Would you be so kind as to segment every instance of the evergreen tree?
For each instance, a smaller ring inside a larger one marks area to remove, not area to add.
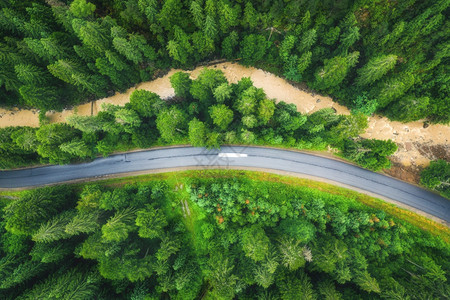
[[[206,134],[207,133],[206,126],[204,123],[195,118],[189,122],[189,141],[192,146],[199,147],[205,146]]]
[[[213,122],[218,128],[222,130],[226,130],[233,119],[233,111],[225,105],[223,104],[216,104],[218,105],[211,106],[209,109],[209,113],[211,118]]]
[[[187,123],[185,113],[178,109],[173,107],[169,109],[163,109],[157,116],[156,125],[160,133],[162,138],[167,142],[172,143],[178,140],[182,137],[182,134],[187,127]]]
[[[369,61],[365,66],[358,70],[358,76],[356,80],[357,84],[362,86],[371,84],[376,81],[383,77],[387,72],[394,68],[397,61],[397,55],[380,55],[382,56],[375,57],[369,60]]]

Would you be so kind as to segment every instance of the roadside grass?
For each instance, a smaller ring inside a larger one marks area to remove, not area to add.
[[[195,236],[198,229],[196,222],[203,218],[198,213],[195,204],[191,203],[189,198],[189,194],[186,190],[186,186],[192,178],[237,178],[264,182],[273,182],[322,191],[330,194],[342,196],[346,198],[353,199],[360,203],[373,208],[385,211],[388,215],[404,221],[419,228],[443,239],[446,243],[450,243],[450,229],[446,226],[429,219],[416,213],[396,206],[380,199],[345,188],[336,186],[331,184],[308,179],[257,171],[213,169],[206,170],[190,170],[142,175],[109,179],[97,181],[94,183],[112,187],[121,186],[129,184],[143,183],[153,181],[165,181],[173,192],[171,207],[172,212],[169,214],[178,213],[183,214],[181,201],[188,204],[191,213],[183,218],[187,229],[193,234],[193,242],[195,243]],[[24,191],[1,191],[0,196],[2,200],[7,202],[12,198],[20,196]],[[81,190],[86,183],[77,183],[71,185],[77,190]],[[178,185],[178,191],[175,190]],[[179,187],[183,184],[183,188]]]
[[[173,183],[174,178],[180,182],[187,183],[189,178],[245,178],[257,181],[268,181],[309,188],[353,199],[367,206],[384,211],[391,216],[405,221],[434,235],[439,236],[446,242],[450,244],[450,229],[446,226],[429,219],[414,212],[404,209],[380,199],[341,187],[336,186],[331,184],[298,177],[273,174],[265,172],[238,170],[191,170],[134,176],[130,177],[109,179],[98,182],[101,184],[111,186],[120,186],[126,184],[137,183],[158,180],[166,180]],[[196,207],[188,201],[191,208]],[[197,220],[193,215],[191,220]]]

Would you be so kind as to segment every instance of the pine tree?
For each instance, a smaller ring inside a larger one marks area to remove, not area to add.
[[[94,4],[86,2],[86,0],[74,0],[70,5],[70,11],[75,17],[80,18],[86,18],[92,15],[96,8]]]
[[[218,103],[223,103],[230,99],[232,95],[233,91],[232,86],[227,84],[228,83],[224,83],[215,88],[215,89],[213,93],[215,98]]]
[[[97,23],[89,21],[85,21],[80,19],[75,19],[72,21],[72,25],[77,36],[81,39],[84,44],[90,47],[99,53],[103,53],[110,48],[110,43],[109,34],[108,30]]]
[[[113,39],[113,43],[114,47],[120,54],[124,55],[127,59],[131,61],[135,64],[137,64],[143,61],[143,57],[140,51],[131,45],[131,43],[124,38],[121,38],[117,37]]]
[[[18,80],[19,79],[23,84],[38,85],[42,85],[48,82],[48,73],[38,67],[34,65],[28,64],[19,64],[14,66],[14,69]]]
[[[285,237],[279,240],[279,248],[281,260],[282,264],[290,270],[293,271],[305,265],[305,259],[303,256],[303,249],[300,245],[300,240],[296,240],[292,238]]]
[[[245,8],[244,11],[244,15],[242,21],[243,26],[253,30],[258,26],[259,20],[259,16],[257,12],[253,6],[251,2],[246,2]]]
[[[57,216],[50,220],[46,223],[42,224],[38,230],[33,234],[32,239],[33,241],[43,243],[47,243],[55,241],[69,237],[69,236],[65,231],[65,226],[69,223],[73,216],[73,211],[66,211],[66,212]]]
[[[317,33],[315,29],[311,29],[304,33],[301,38],[300,41],[299,51],[302,52],[310,50],[311,48],[315,43],[317,39]]]
[[[358,70],[358,76],[356,80],[356,83],[361,86],[371,84],[376,81],[383,77],[387,72],[394,68],[397,61],[397,55],[383,55],[370,59],[365,66]]]
[[[197,27],[197,28],[202,29],[203,27],[204,21],[204,17],[203,10],[200,4],[196,1],[192,1],[190,7],[190,11],[192,15],[194,22]]]
[[[135,223],[139,228],[139,236],[143,238],[147,238],[152,239],[163,236],[164,228],[168,224],[164,215],[162,211],[149,205],[146,205],[146,209],[137,210]]]
[[[100,120],[98,117],[94,116],[81,116],[77,115],[73,114],[75,115],[68,116],[66,120],[67,123],[77,129],[84,132],[88,133],[92,133],[98,131],[102,129],[102,125]]]
[[[136,209],[129,207],[118,211],[107,221],[105,225],[103,225],[101,229],[102,235],[102,239],[106,241],[112,242],[113,241],[118,242],[123,241],[128,238],[129,231],[133,230],[136,213]]]
[[[220,30],[223,34],[227,34],[230,30],[230,26],[231,27],[237,26],[239,22],[238,17],[238,12],[236,9],[236,5],[234,9],[231,5],[221,1],[219,7],[218,15],[219,17],[219,25]],[[239,10],[240,12],[240,8],[239,6]]]
[[[70,154],[77,157],[84,158],[88,157],[93,156],[93,154],[92,150],[85,142],[81,140],[76,139],[62,144],[59,147],[62,151]]]
[[[192,80],[189,78],[189,74],[184,72],[176,72],[169,78],[170,80],[171,85],[175,92],[175,95],[184,99],[191,99],[190,90],[192,84]]]
[[[213,121],[213,122],[218,128],[222,130],[226,130],[231,122],[233,121],[233,111],[225,105],[223,104],[216,104],[218,105],[214,105],[209,108],[209,112],[210,116]]]
[[[141,116],[149,118],[157,114],[162,107],[163,107],[164,103],[160,96],[155,93],[149,91],[143,90],[135,90],[130,96],[130,104],[133,110],[137,112]]]
[[[213,18],[209,15],[207,15],[205,19],[204,32],[206,36],[214,40],[217,36],[218,32],[217,26]]]
[[[187,126],[186,122],[187,124],[185,113],[174,107],[169,108],[171,109],[165,109],[160,112],[157,116],[156,125],[160,133],[162,138],[167,142],[171,143],[175,142],[181,138],[184,131]]]
[[[274,277],[273,273],[270,273],[268,269],[263,266],[257,266],[254,270],[254,274],[256,283],[266,289],[274,282]]]
[[[96,210],[92,212],[84,212],[78,213],[66,224],[65,229],[65,233],[72,236],[81,234],[82,233],[87,233],[85,234],[91,233],[95,231],[99,228],[99,214]]]
[[[207,134],[206,126],[204,123],[195,118],[189,122],[189,141],[192,146],[196,147],[200,147],[205,146],[206,142],[206,132]]]
[[[223,39],[222,46],[222,55],[228,59],[232,59],[234,56],[235,51],[236,47],[238,44],[238,39],[239,39],[238,35],[236,31],[232,31],[228,36]]]
[[[60,100],[54,89],[47,87],[40,87],[33,85],[24,85],[20,87],[19,92],[22,97],[26,102],[30,106],[39,108],[44,110],[48,110],[57,108],[61,108],[61,103],[57,100]]]

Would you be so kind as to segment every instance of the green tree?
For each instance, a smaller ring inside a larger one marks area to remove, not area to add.
[[[361,86],[367,85],[371,84],[376,81],[383,77],[387,72],[394,68],[397,61],[397,55],[381,55],[370,59],[368,63],[360,69],[358,71],[358,76],[356,79],[356,83]]]
[[[30,106],[39,108],[44,110],[48,110],[60,107],[59,98],[55,90],[47,87],[39,87],[32,85],[24,85],[20,87],[19,92],[22,97],[26,102]]]
[[[317,88],[322,90],[337,86],[344,80],[347,75],[350,68],[356,65],[359,56],[359,52],[354,52],[349,55],[345,57],[340,56],[336,56],[331,59],[324,60],[324,67],[320,68],[316,71],[315,76],[316,81],[314,85]]]
[[[216,104],[218,105],[214,105],[209,108],[209,113],[213,122],[219,129],[223,130],[223,131],[227,129],[229,125],[233,120],[233,111],[225,105],[223,104]]]
[[[308,52],[303,53],[301,57],[299,58],[296,71],[297,71],[299,76],[303,76],[302,75],[309,66],[310,66],[312,57],[312,52],[310,51],[306,51]],[[298,79],[301,80],[301,78]]]
[[[69,223],[73,216],[73,211],[65,211],[65,212],[51,219],[46,223],[41,224],[40,228],[33,234],[32,239],[33,241],[43,243],[47,243],[55,241],[69,237],[69,236],[65,231],[65,226]]]
[[[189,122],[189,142],[190,142],[192,146],[199,147],[205,146],[207,130],[205,124],[197,119],[198,118],[195,118]]]
[[[190,78],[188,73],[184,72],[175,72],[170,78],[169,77],[171,85],[174,90],[176,95],[184,99],[189,99],[191,98],[190,89],[192,84],[192,80]]]
[[[74,0],[70,5],[70,12],[76,17],[80,18],[84,18],[88,17],[92,15],[96,8],[94,4],[86,2],[86,0]]]
[[[68,235],[74,236],[83,233],[87,233],[85,234],[91,233],[95,231],[99,228],[99,211],[94,211],[92,212],[82,212],[78,213],[66,224],[65,231]]]
[[[82,140],[78,140],[77,139],[61,144],[59,147],[62,151],[81,158],[89,157],[93,156],[93,152],[91,148]]]
[[[368,126],[368,121],[367,116],[360,114],[352,115],[342,117],[340,122],[336,126],[332,127],[330,131],[330,135],[334,141],[337,141],[349,138],[358,136],[358,135],[363,133]]]
[[[242,233],[242,237],[241,242],[242,248],[246,256],[250,257],[253,261],[260,261],[264,259],[267,255],[269,250],[270,242],[269,238],[265,235],[264,229],[257,225],[252,226],[244,229]]]
[[[264,97],[265,97],[265,95],[262,89],[259,89],[253,86],[251,86],[242,93],[239,97],[235,103],[235,106],[238,111],[243,115],[247,115],[254,114],[257,108],[258,100]]]
[[[112,191],[106,191],[102,193],[100,198],[98,202],[99,203],[99,207],[106,210],[121,210],[125,208],[129,205],[130,201],[130,197],[126,190],[122,189],[115,189],[111,192]]]
[[[99,206],[99,201],[102,196],[103,190],[102,192],[102,188],[98,185],[85,185],[81,193],[80,198],[77,203],[76,209],[81,213],[88,213],[98,208]]]
[[[183,5],[181,0],[169,0],[165,1],[162,7],[157,16],[157,19],[162,27],[171,33],[173,26],[180,23],[183,18],[183,12],[184,14]]]
[[[218,33],[217,25],[216,24],[213,18],[209,15],[207,15],[205,19],[204,32],[206,36],[214,40],[216,37]]]
[[[98,293],[98,283],[100,279],[93,271],[83,272],[79,269],[75,268],[76,269],[71,269],[61,274],[54,274],[38,284],[37,284],[30,290],[26,291],[24,295],[26,299],[33,299],[54,298],[54,299],[67,297],[74,299],[83,299],[95,297],[96,293]]]
[[[245,115],[247,116],[243,116],[242,120],[242,124],[246,127],[250,129],[256,127],[258,123],[258,121],[254,115]]]
[[[258,266],[254,269],[255,279],[256,283],[266,289],[274,282],[274,277],[273,273],[269,272],[269,270],[263,266]]]
[[[259,22],[259,17],[258,13],[253,6],[251,2],[246,2],[244,11],[244,15],[242,21],[243,26],[252,30],[253,30],[258,26]]]
[[[431,161],[429,166],[422,171],[420,176],[420,183],[428,188],[439,191],[444,197],[450,198],[450,164],[444,160],[438,160],[434,161]]]
[[[284,237],[279,240],[279,248],[281,260],[282,264],[290,270],[292,271],[304,266],[306,261],[303,255],[303,247],[300,246],[300,241],[293,238]]]
[[[381,291],[380,288],[376,279],[370,276],[370,274],[366,271],[364,272],[359,272],[355,277],[355,282],[364,290],[370,293],[371,292],[378,293],[378,295]]]
[[[337,291],[336,290],[334,283],[331,281],[323,281],[319,283],[319,290],[321,295],[323,295],[325,300],[338,300],[342,299],[342,298],[341,294]]]
[[[215,98],[218,103],[223,103],[230,99],[232,95],[233,91],[232,86],[226,83],[224,83],[216,87],[213,93]]]
[[[315,43],[317,39],[317,33],[315,29],[310,29],[303,34],[301,40],[300,39],[299,51],[302,52],[310,50],[311,48]]]
[[[130,96],[130,104],[133,110],[137,112],[140,115],[144,117],[151,117],[157,114],[160,108],[161,109],[164,104],[162,99],[157,94],[150,91],[142,90],[135,90]]]
[[[236,31],[232,31],[228,36],[223,39],[221,48],[222,50],[222,56],[228,59],[232,59],[234,56],[236,49],[238,45],[239,37]]]
[[[27,191],[17,200],[10,203],[4,209],[5,228],[14,234],[23,235],[31,235],[39,228],[40,224],[57,214],[61,209],[71,202],[72,198],[71,191],[67,186],[58,186]]]
[[[78,115],[74,114],[67,117],[66,122],[70,125],[79,130],[83,132],[89,133],[93,133],[98,131],[102,129],[102,124],[99,118],[95,116],[80,116]]]
[[[255,142],[256,140],[256,135],[251,131],[244,129],[242,129],[240,133],[240,141],[244,143],[245,144],[251,144]]]
[[[194,22],[198,29],[199,28],[203,28],[204,18],[203,10],[200,4],[196,1],[192,1],[190,7],[190,11],[192,15]]]
[[[118,52],[123,55],[129,60],[133,62],[134,64],[138,64],[143,61],[143,57],[141,52],[137,48],[133,47],[131,43],[124,38],[117,37],[113,39],[113,43],[114,47],[117,51]]]
[[[107,29],[100,24],[95,22],[87,21],[79,19],[72,19],[72,26],[74,30],[78,37],[82,40],[83,44],[87,45],[99,53],[103,53],[105,51],[111,49],[110,44],[109,33]]]
[[[275,101],[267,99],[263,99],[263,100],[259,102],[258,111],[258,119],[260,120],[261,124],[265,125],[270,121],[274,114],[275,110]]]
[[[146,205],[146,209],[137,210],[135,223],[139,228],[139,236],[143,238],[147,238],[151,239],[163,236],[164,228],[168,224],[164,215],[161,210],[155,208],[149,205]]]
[[[246,66],[255,64],[263,59],[269,46],[269,42],[267,42],[265,38],[261,35],[251,34],[244,37],[241,43],[240,56],[242,59],[242,64],[246,65]]]
[[[156,253],[155,255],[158,261],[167,261],[171,256],[175,254],[179,251],[181,246],[179,242],[175,237],[167,235],[163,235],[161,238],[160,247]]]
[[[415,97],[413,94],[408,96],[404,97],[393,103],[387,108],[387,113],[390,118],[394,120],[398,120],[404,122],[409,122],[418,120],[426,116],[429,108],[430,99],[427,97]]]
[[[54,243],[35,243],[29,254],[32,258],[32,261],[35,261],[45,263],[52,263],[59,262],[66,257],[70,255],[73,250],[72,247],[63,244],[59,242]]]
[[[279,284],[280,289],[281,293],[281,299],[286,300],[292,300],[297,299],[308,300],[317,299],[313,289],[309,277],[302,272],[301,271],[300,276],[296,276],[290,275],[283,279]]]
[[[229,258],[225,258],[219,257],[220,258],[213,257],[215,258],[210,259],[209,264],[212,270],[209,279],[210,283],[212,287],[212,294],[215,298],[220,299],[233,299],[235,293],[235,289],[238,281],[238,277],[233,273],[234,266],[232,262],[230,262]]]
[[[237,26],[239,23],[239,16],[241,9],[238,5],[231,7],[231,4],[229,4],[225,2],[219,2],[220,4],[218,10],[219,23],[219,27],[222,33],[226,33],[225,34],[229,32],[231,27]]]
[[[353,107],[352,111],[354,114],[361,113],[368,116],[372,115],[377,109],[378,105],[378,103],[377,99],[369,99],[369,98],[366,93],[361,94],[363,95],[358,95],[354,101],[353,103]]]
[[[142,122],[139,116],[134,110],[125,108],[120,108],[115,111],[114,115],[116,123],[120,124],[123,128],[125,132],[132,133],[132,128],[135,128],[140,126]]]
[[[199,100],[200,102],[205,104],[205,106],[210,106],[206,104],[211,103],[214,98],[213,94],[216,88],[222,84],[227,83],[227,80],[224,75],[222,71],[218,70],[204,68],[197,78],[197,79],[193,81],[190,90],[190,92],[193,98]]]
[[[170,107],[172,108],[167,108],[162,110],[157,116],[156,125],[162,137],[166,142],[173,143],[180,139],[184,133],[187,126],[186,116],[184,112],[174,107]]]
[[[10,134],[12,140],[22,149],[26,150],[27,151],[32,151],[34,152],[38,144],[38,141],[36,137],[36,130],[35,128],[27,127],[22,127]]]
[[[123,241],[127,239],[130,231],[134,228],[133,224],[135,220],[136,216],[136,211],[133,207],[129,207],[122,210],[118,211],[107,221],[105,225],[102,226],[101,230],[102,234],[102,238],[106,241],[110,241],[119,242]]]
[[[21,82],[25,84],[36,85],[42,85],[48,82],[49,78],[48,73],[44,70],[34,65],[28,64],[19,64],[14,66],[14,69],[17,77]]]

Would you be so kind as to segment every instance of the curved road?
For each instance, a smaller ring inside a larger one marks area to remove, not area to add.
[[[89,163],[70,165],[61,165],[0,172],[0,188],[15,188],[44,185],[84,178],[94,177],[120,173],[180,167],[219,166],[249,167],[271,169],[297,173],[323,178],[370,192],[402,203],[450,223],[450,201],[436,194],[407,183],[342,162],[309,154],[284,150],[268,148],[233,146],[225,146],[220,149],[208,150],[203,148],[189,147],[169,148],[115,155],[105,158],[99,158]]]

